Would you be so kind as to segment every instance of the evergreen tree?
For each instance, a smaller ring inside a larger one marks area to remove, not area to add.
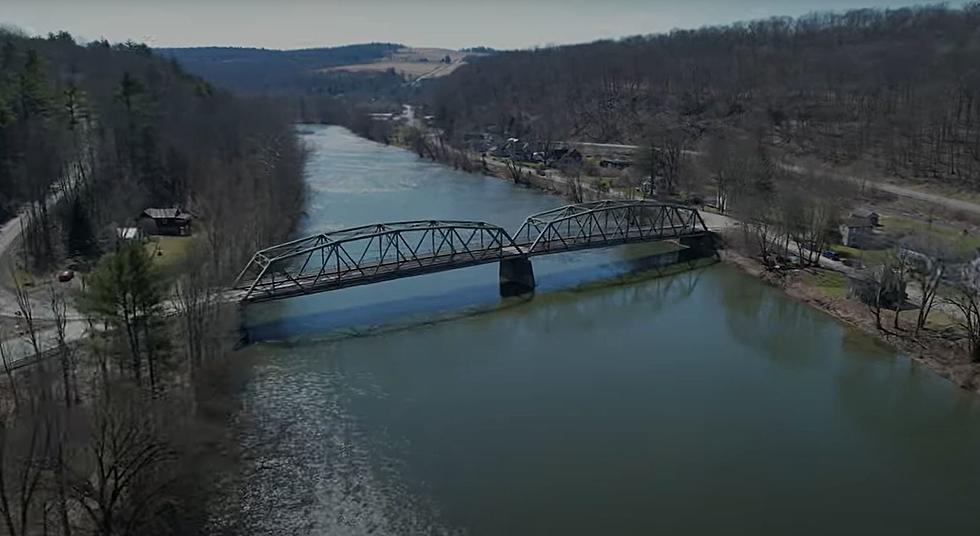
[[[135,382],[143,385],[143,363],[145,355],[148,367],[150,387],[154,389],[156,381],[156,366],[153,349],[158,342],[150,339],[151,330],[158,325],[162,313],[163,291],[163,281],[149,254],[141,242],[128,241],[121,244],[116,252],[104,256],[95,269],[86,279],[85,289],[77,301],[80,310],[107,322],[125,338],[129,351],[131,373]]]

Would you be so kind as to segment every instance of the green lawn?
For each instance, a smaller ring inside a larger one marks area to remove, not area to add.
[[[910,218],[898,216],[881,216],[880,220],[884,231],[894,236],[921,234],[934,239],[951,244],[955,251],[966,254],[971,253],[980,247],[980,233],[964,233],[962,228],[956,228],[937,222],[930,223]]]
[[[805,274],[805,280],[807,284],[817,288],[829,297],[834,298],[843,298],[847,296],[848,283],[845,275],[831,270],[819,270]]]
[[[937,330],[941,330],[959,326],[959,322],[945,312],[934,308],[930,312],[927,318],[927,327]],[[919,311],[913,311],[912,316],[917,315]]]
[[[156,264],[164,273],[169,275],[176,271],[181,262],[188,256],[194,237],[160,236],[156,236],[150,238],[146,245],[147,250],[152,256]]]
[[[863,250],[838,244],[830,246],[831,250],[836,252],[843,258],[861,259],[867,266],[883,264],[890,260],[889,257],[894,254],[889,250]]]

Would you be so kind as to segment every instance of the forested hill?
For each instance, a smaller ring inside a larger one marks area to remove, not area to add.
[[[270,103],[255,103],[218,90],[141,44],[77,43],[66,32],[40,39],[0,32],[0,218],[5,219],[20,207],[28,206],[29,223],[24,243],[39,268],[64,257],[93,258],[113,245],[115,226],[131,225],[144,208],[179,206],[196,213],[213,254],[213,267],[230,272],[248,251],[283,238],[301,212],[303,155],[291,123],[291,116]],[[45,201],[53,191],[61,191],[64,199],[50,212]]]
[[[796,19],[780,18],[582,45],[503,53],[466,66],[439,81],[429,100],[442,127],[458,140],[468,133],[491,131],[524,139],[636,143],[653,136],[678,137],[690,147],[707,137],[732,128],[786,152],[812,154],[837,163],[868,159],[895,173],[936,177],[980,187],[980,2],[960,8],[921,7],[892,10],[860,10],[837,14],[815,14]]]
[[[252,48],[218,47],[186,48],[162,48],[156,50],[162,55],[178,60],[188,71],[203,77],[219,86],[237,91],[252,92],[285,91],[302,88],[314,72],[332,67],[373,62],[403,47],[403,45],[388,43],[370,43],[327,48],[317,48],[294,50],[275,50]]]

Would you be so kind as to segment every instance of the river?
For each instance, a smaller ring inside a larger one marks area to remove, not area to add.
[[[711,534],[980,534],[980,401],[865,336],[723,264],[658,278],[636,275],[654,247],[644,245],[534,259],[539,288],[533,298],[499,299],[495,264],[256,306],[248,312],[254,344],[241,352],[251,369],[237,425],[249,461],[242,490],[231,499],[239,522],[253,534]],[[311,200],[304,226],[311,232],[384,221],[449,218],[490,221],[514,230],[528,214],[564,204],[559,198],[492,178],[455,172],[398,149],[370,143],[336,127],[302,127],[313,154],[308,169]]]

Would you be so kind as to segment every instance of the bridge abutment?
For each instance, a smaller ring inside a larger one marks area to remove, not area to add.
[[[533,292],[536,285],[532,264],[530,259],[526,257],[512,257],[500,261],[499,270],[500,295],[505,297],[516,296]]]
[[[706,233],[684,237],[679,240],[680,244],[687,247],[679,252],[679,261],[686,262],[717,255],[718,237],[713,233],[710,232]]]

